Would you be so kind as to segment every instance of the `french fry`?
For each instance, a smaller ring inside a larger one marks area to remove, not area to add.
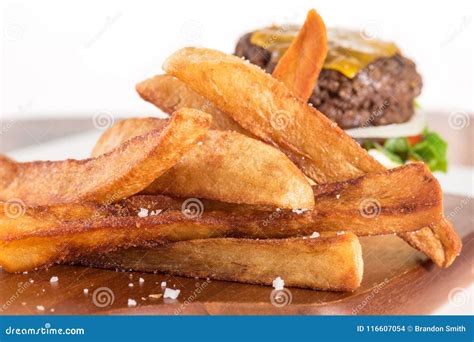
[[[344,230],[360,235],[375,235],[406,232],[422,228],[441,217],[441,191],[424,164],[413,164],[385,172],[372,174],[350,181],[315,187],[315,210],[304,212],[272,209],[267,207],[230,204],[215,201],[183,200],[162,196],[135,196],[112,205],[103,205],[95,203],[79,203],[23,208],[23,212],[15,213],[11,203],[0,203],[0,265],[8,272],[24,271],[74,259],[93,252],[104,253],[115,249],[136,246],[150,246],[162,243],[194,239],[233,237],[272,239],[311,235],[314,231],[327,232]],[[374,200],[366,203],[367,195]],[[412,186],[405,187],[408,181]]]
[[[193,91],[184,83],[172,76],[168,75],[158,75],[154,77],[141,82],[136,85],[136,90],[141,97],[146,101],[151,103],[166,113],[170,114],[184,107],[193,108],[200,110],[209,114],[213,117],[211,129],[226,130],[233,131],[253,137],[250,132],[246,131],[229,116],[218,109],[209,100]]]
[[[112,203],[140,192],[179,161],[183,155],[193,147],[207,132],[211,122],[211,116],[193,109],[183,109],[175,113],[169,123],[164,129],[151,131],[144,135],[136,137],[104,155],[94,158],[82,160],[46,161],[19,163],[5,157],[0,157],[0,200],[7,201],[17,201],[32,205],[48,205],[56,203],[63,203],[83,201],[92,201],[102,203]]]
[[[199,48],[185,48],[176,52],[167,59],[163,67],[165,71],[181,80],[196,92],[212,101],[220,110],[228,114],[243,127],[264,141],[277,146],[295,162],[306,175],[318,183],[326,183],[345,180],[357,177],[366,173],[384,169],[381,165],[367,154],[365,150],[326,117],[294,96],[286,86],[259,68],[235,56],[228,55],[214,50]]]
[[[271,285],[276,276],[283,278],[286,286],[335,291],[351,291],[359,287],[362,279],[363,265],[361,247],[357,237],[350,233],[340,235],[322,235],[315,239],[303,239],[257,240],[225,238],[186,241],[168,244],[156,248],[119,250],[105,254],[85,255],[78,263],[86,266],[152,272],[157,271],[180,276],[195,277],[264,285]]]
[[[422,229],[415,232],[401,233],[399,235],[414,248],[420,250],[434,261],[438,266],[447,267],[451,265],[459,254],[462,248],[462,243],[456,231],[451,223],[443,216],[441,219]]]
[[[312,44],[313,39],[320,39],[319,44],[326,49],[326,40],[324,24],[322,20],[317,14],[310,11],[305,23],[287,51],[282,57],[276,67],[272,75],[283,82],[296,94],[299,99],[307,101],[310,96],[314,87],[314,83],[317,79],[312,72],[318,76],[326,57],[327,49],[324,51],[324,55],[314,56],[310,54],[317,51]],[[421,251],[428,256],[439,266],[448,267],[454,260],[460,251],[462,247],[461,241],[453,227],[444,217],[442,220],[420,230],[415,232],[405,233],[399,235],[413,247]],[[317,21],[319,24],[320,34],[311,31],[310,26],[312,21],[313,31],[317,31]],[[318,64],[311,65],[311,60],[317,61]],[[306,58],[311,56],[311,59]]]
[[[145,189],[142,193],[149,194],[167,194],[180,197],[199,197],[218,200],[226,202],[268,205],[282,208],[295,209],[299,208],[312,209],[314,205],[314,196],[310,185],[299,169],[280,151],[257,140],[247,137],[235,132],[225,132],[211,130],[202,141],[183,156],[179,162]],[[106,131],[94,147],[93,157],[107,152],[136,135],[141,135],[153,129],[159,129],[166,125],[166,120],[153,118],[129,119],[121,121]]]
[[[327,53],[327,45],[326,28],[322,19],[316,11],[312,8],[308,13],[305,21],[298,34],[292,42],[288,49],[280,59],[272,74],[273,77],[281,81],[291,89],[294,94],[303,101],[307,101],[310,97],[313,91],[320,72],[323,66]]]
[[[234,56],[227,55],[214,50],[195,48],[185,48],[174,53],[165,63],[163,67],[170,74],[179,78],[200,95],[209,99],[222,111],[229,114],[234,120],[264,141],[276,145],[292,159],[303,171],[306,175],[319,183],[342,181],[368,173],[382,171],[384,167],[367,154],[359,145],[322,114],[302,101],[294,98],[290,90],[257,67],[249,64]],[[409,243],[428,255],[438,255],[433,261],[440,267],[448,267],[459,253],[462,246],[461,240],[452,227],[441,221],[429,227],[431,232],[413,233],[409,238]],[[435,246],[442,246],[442,250],[434,253]]]

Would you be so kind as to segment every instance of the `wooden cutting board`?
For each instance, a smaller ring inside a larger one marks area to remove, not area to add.
[[[68,266],[57,266],[50,269],[26,274],[14,274],[0,273],[0,314],[141,314],[152,315],[171,314],[304,314],[429,314],[448,301],[449,291],[459,287],[463,288],[473,281],[474,270],[473,263],[474,257],[473,204],[469,198],[447,195],[445,199],[445,211],[463,238],[463,252],[449,269],[439,269],[423,255],[414,250],[396,236],[385,236],[361,238],[365,266],[364,277],[361,287],[353,293],[343,293],[289,288],[288,299],[291,295],[291,303],[282,307],[277,307],[271,303],[271,287],[199,279],[178,277],[156,274],[107,270]],[[162,294],[161,281],[166,281],[168,287],[176,287],[182,291],[176,301],[160,298],[149,298],[150,294]],[[137,306],[129,308],[127,299],[135,299]],[[56,284],[49,281],[54,275],[60,278]],[[143,278],[144,282],[140,283],[139,278]]]

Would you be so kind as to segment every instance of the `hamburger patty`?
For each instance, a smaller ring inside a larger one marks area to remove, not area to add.
[[[421,93],[422,81],[421,76],[417,73],[415,64],[410,60],[396,53],[393,57],[385,58],[380,58],[374,61],[361,70],[352,80],[336,70],[323,69],[319,76],[317,84],[309,101],[324,114],[344,129],[359,127],[375,126],[406,122],[410,119],[414,112],[414,99]],[[271,74],[276,64],[271,61],[271,53],[263,48],[251,43],[250,39],[252,33],[248,33],[239,40],[235,50],[236,55],[247,59],[252,63],[261,67]]]

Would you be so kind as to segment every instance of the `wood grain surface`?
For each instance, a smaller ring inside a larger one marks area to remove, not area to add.
[[[0,273],[0,314],[143,314],[147,315],[204,314],[324,314],[329,315],[350,314],[429,314],[448,301],[449,294],[453,289],[466,287],[473,281],[474,273],[473,261],[474,257],[473,204],[469,198],[447,195],[445,199],[445,211],[463,238],[464,247],[461,254],[449,269],[439,269],[422,255],[395,236],[366,237],[362,239],[365,268],[364,278],[361,287],[353,293],[315,291],[291,288],[287,294],[291,297],[291,303],[281,307],[276,306],[271,302],[272,288],[268,287],[200,279],[177,277],[160,274],[116,271],[69,266],[58,266],[45,270],[23,274]],[[177,300],[149,297],[150,293],[158,296],[163,293],[161,281],[166,281],[168,287],[180,289],[181,293]],[[136,301],[136,307],[128,307],[129,298]],[[58,282],[49,282],[53,276],[58,276]]]

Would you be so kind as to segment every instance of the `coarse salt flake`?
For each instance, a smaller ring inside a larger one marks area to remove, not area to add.
[[[178,289],[174,289],[166,288],[164,292],[164,293],[163,297],[166,298],[173,299],[177,299],[180,293],[180,290]]]
[[[148,215],[148,209],[144,208],[140,208],[140,210],[138,214],[139,217],[144,218],[142,217],[147,217]]]
[[[136,300],[132,299],[128,299],[128,303],[127,301],[128,307],[135,307],[137,304]]]
[[[314,239],[320,237],[320,233],[316,232],[313,232],[310,237],[312,239]]]
[[[307,211],[309,210],[307,209],[293,209],[292,212],[298,214],[298,215],[302,214]]]
[[[280,277],[278,277],[274,279],[272,285],[275,289],[276,290],[283,290],[285,284],[284,280]]]
[[[57,283],[59,280],[60,279],[56,276],[52,276],[50,279],[50,283]]]
[[[154,216],[158,215],[163,211],[160,209],[156,209],[158,210],[151,211],[149,216]]]

